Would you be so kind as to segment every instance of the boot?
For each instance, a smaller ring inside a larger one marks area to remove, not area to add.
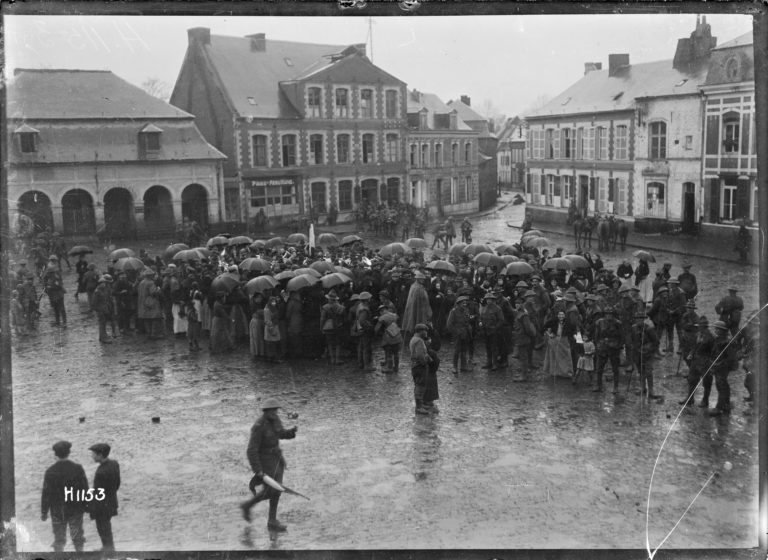
[[[701,402],[700,402],[698,406],[702,408],[708,408],[709,404],[709,399],[711,388],[709,390],[705,387],[705,392]]]
[[[415,410],[416,414],[429,414],[429,410],[425,407],[421,399],[416,399],[416,406]]]

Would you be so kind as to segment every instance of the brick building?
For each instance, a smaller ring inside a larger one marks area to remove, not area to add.
[[[39,228],[47,226],[66,234],[91,234],[103,225],[112,237],[170,233],[183,218],[195,220],[203,226],[221,219],[221,163],[226,157],[206,142],[195,124],[193,116],[150,95],[108,71],[17,69],[8,89],[8,152],[9,158],[8,191],[12,223],[16,214],[24,214],[32,218]]]
[[[170,102],[198,116],[198,124],[205,137],[228,157],[224,170],[226,220],[247,221],[262,211],[274,222],[294,220],[301,216],[324,217],[333,206],[342,220],[362,203],[404,201],[408,172],[405,148],[407,93],[405,84],[372,64],[365,54],[365,45],[322,45],[270,40],[262,33],[242,38],[212,35],[207,27],[188,30],[188,49]]]

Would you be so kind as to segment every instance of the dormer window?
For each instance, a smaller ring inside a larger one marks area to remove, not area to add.
[[[152,124],[148,124],[139,132],[139,142],[140,152],[145,156],[155,156],[160,149],[160,136],[163,130]]]
[[[322,104],[322,91],[320,87],[309,87],[307,91],[307,117],[313,117],[317,118],[322,116],[322,112],[321,108]]]
[[[14,131],[19,137],[20,149],[22,153],[37,153],[37,136],[39,131],[25,124]]]

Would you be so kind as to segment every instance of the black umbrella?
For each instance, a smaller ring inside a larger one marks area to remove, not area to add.
[[[84,254],[92,254],[93,250],[86,246],[82,245],[77,245],[68,251],[68,255],[73,256]]]

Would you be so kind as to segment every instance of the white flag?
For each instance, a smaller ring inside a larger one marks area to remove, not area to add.
[[[315,244],[315,240],[314,223],[310,224],[309,233],[309,247],[314,250]]]

